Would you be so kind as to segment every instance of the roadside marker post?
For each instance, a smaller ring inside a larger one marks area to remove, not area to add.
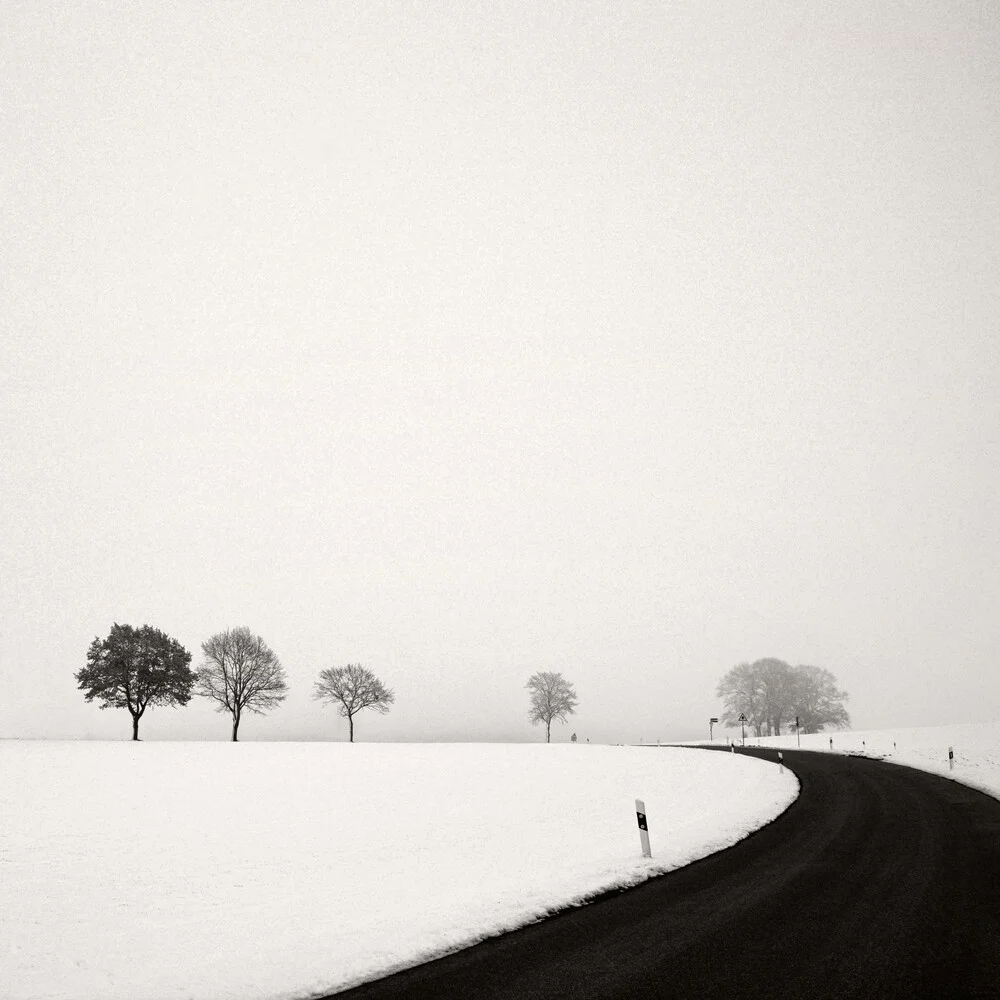
[[[783,773],[784,768],[783,767],[783,754],[780,750],[778,753],[779,773]]]
[[[643,856],[649,858],[651,854],[645,806],[643,800],[635,799],[635,805],[638,825]]]
[[[949,746],[948,756],[949,762],[949,771],[953,770],[954,754],[953,747]]]

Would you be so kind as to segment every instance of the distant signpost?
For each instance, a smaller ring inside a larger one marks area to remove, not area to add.
[[[720,721],[717,717],[710,717],[710,742],[714,741],[713,730],[714,724],[716,724]]]
[[[743,712],[738,719],[741,725],[741,745],[745,745],[745,726],[749,721]]]

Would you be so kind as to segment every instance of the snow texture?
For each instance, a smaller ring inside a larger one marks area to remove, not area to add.
[[[139,1000],[300,998],[321,995],[430,959],[539,918],[613,887],[628,886],[731,845],[781,813],[799,793],[790,771],[747,757],[670,748],[572,745],[267,743],[105,743],[4,741],[0,745],[0,995],[9,1000]],[[645,800],[653,858],[642,859],[634,799]]]

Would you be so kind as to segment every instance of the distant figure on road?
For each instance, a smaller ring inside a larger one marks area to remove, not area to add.
[[[576,743],[577,741],[577,734],[574,732],[571,737],[571,742]]]
[[[832,736],[829,740],[829,747],[831,751],[833,748],[833,743]]]

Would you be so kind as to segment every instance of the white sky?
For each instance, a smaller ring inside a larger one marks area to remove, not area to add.
[[[358,717],[358,739],[545,738],[527,724],[527,676],[560,669],[579,691],[578,715],[554,735],[617,741],[700,736],[719,709],[714,685],[736,661],[770,656],[828,667],[846,688],[857,727],[979,721],[1000,716],[1000,15],[995,3],[606,3],[228,5],[7,5],[0,34],[0,324],[0,736],[128,737],[129,716],[87,705],[73,680],[91,640],[116,622],[157,625],[196,654],[209,634],[241,623],[264,636],[287,666],[292,692],[282,709],[242,724],[242,738],[344,738],[347,725],[309,696],[320,668],[362,661],[397,692],[391,715]],[[146,738],[228,737],[227,720],[195,701],[185,710],[151,709],[140,729]]]

